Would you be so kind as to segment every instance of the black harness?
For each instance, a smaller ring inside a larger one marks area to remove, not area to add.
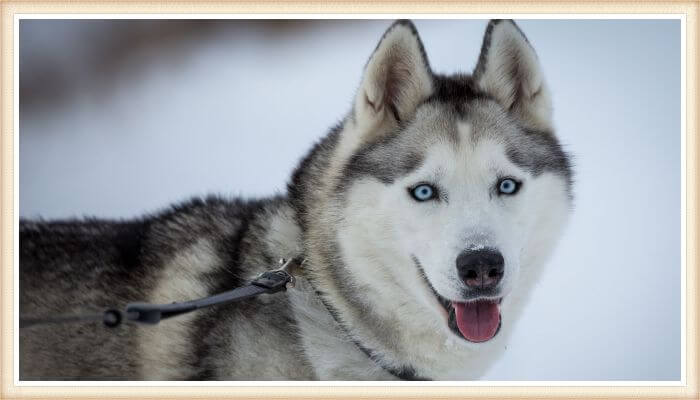
[[[65,315],[40,318],[28,317],[19,319],[19,327],[23,328],[40,324],[78,322],[97,321],[101,320],[106,327],[113,328],[121,324],[124,320],[151,325],[157,324],[162,320],[208,307],[240,301],[263,294],[273,294],[295,286],[295,278],[290,272],[304,263],[302,259],[295,258],[288,260],[280,260],[281,268],[265,272],[245,286],[204,298],[183,302],[175,302],[167,304],[129,303],[123,311],[116,309],[109,309],[101,313],[77,315]],[[411,367],[405,367],[398,369],[384,364],[380,354],[364,346],[350,334],[349,330],[340,322],[337,312],[325,301],[320,293],[314,288],[318,297],[331,316],[345,334],[367,357],[392,375],[402,380],[430,380],[416,375],[415,370]]]

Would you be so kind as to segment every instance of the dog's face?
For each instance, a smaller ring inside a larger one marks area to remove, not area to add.
[[[442,319],[445,329],[470,342],[486,342],[497,334],[501,324],[501,302],[520,285],[532,280],[531,275],[548,254],[568,215],[571,197],[570,165],[551,130],[549,96],[534,52],[518,28],[510,21],[490,23],[474,75],[438,76],[431,72],[413,25],[397,22],[385,35],[368,64],[356,100],[351,125],[341,140],[341,150],[350,153],[337,186],[343,215],[336,232],[343,262],[366,278],[362,283],[395,296],[405,296],[404,301],[417,303]]]

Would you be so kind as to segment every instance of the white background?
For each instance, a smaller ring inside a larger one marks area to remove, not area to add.
[[[284,191],[287,178],[302,155],[348,110],[364,64],[389,21],[338,21],[309,23],[304,29],[284,29],[275,33],[248,23],[217,30],[207,35],[186,34],[155,47],[135,48],[127,58],[115,54],[118,63],[89,76],[90,66],[106,56],[99,51],[106,36],[115,33],[108,23],[91,21],[23,21],[20,25],[20,84],[41,82],[59,73],[70,83],[60,96],[20,106],[19,212],[22,217],[64,218],[82,216],[127,218],[153,212],[194,195],[210,194],[262,196]],[[575,161],[575,209],[572,220],[515,332],[505,354],[483,378],[492,380],[680,380],[680,185],[681,179],[680,116],[680,22],[676,20],[520,20],[519,24],[537,51],[554,98],[556,131]],[[470,72],[476,62],[486,21],[415,20],[435,72]]]

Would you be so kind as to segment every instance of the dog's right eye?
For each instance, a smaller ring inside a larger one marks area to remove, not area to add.
[[[413,199],[417,201],[422,202],[437,198],[438,194],[438,190],[433,186],[429,184],[420,184],[412,188],[409,188],[409,192],[413,198]]]

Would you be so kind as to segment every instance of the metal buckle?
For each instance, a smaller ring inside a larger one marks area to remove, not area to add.
[[[305,259],[300,261],[298,258],[292,258],[288,260],[281,258],[279,261],[280,268],[275,271],[282,271],[289,275],[290,279],[286,284],[286,288],[294,288],[295,286],[296,280],[293,274],[293,271],[304,263]]]
[[[288,260],[281,258],[279,262],[281,266],[279,269],[264,272],[250,283],[268,289],[267,293],[272,293],[289,288],[294,288],[296,280],[291,272],[297,267],[304,263],[295,258]]]

